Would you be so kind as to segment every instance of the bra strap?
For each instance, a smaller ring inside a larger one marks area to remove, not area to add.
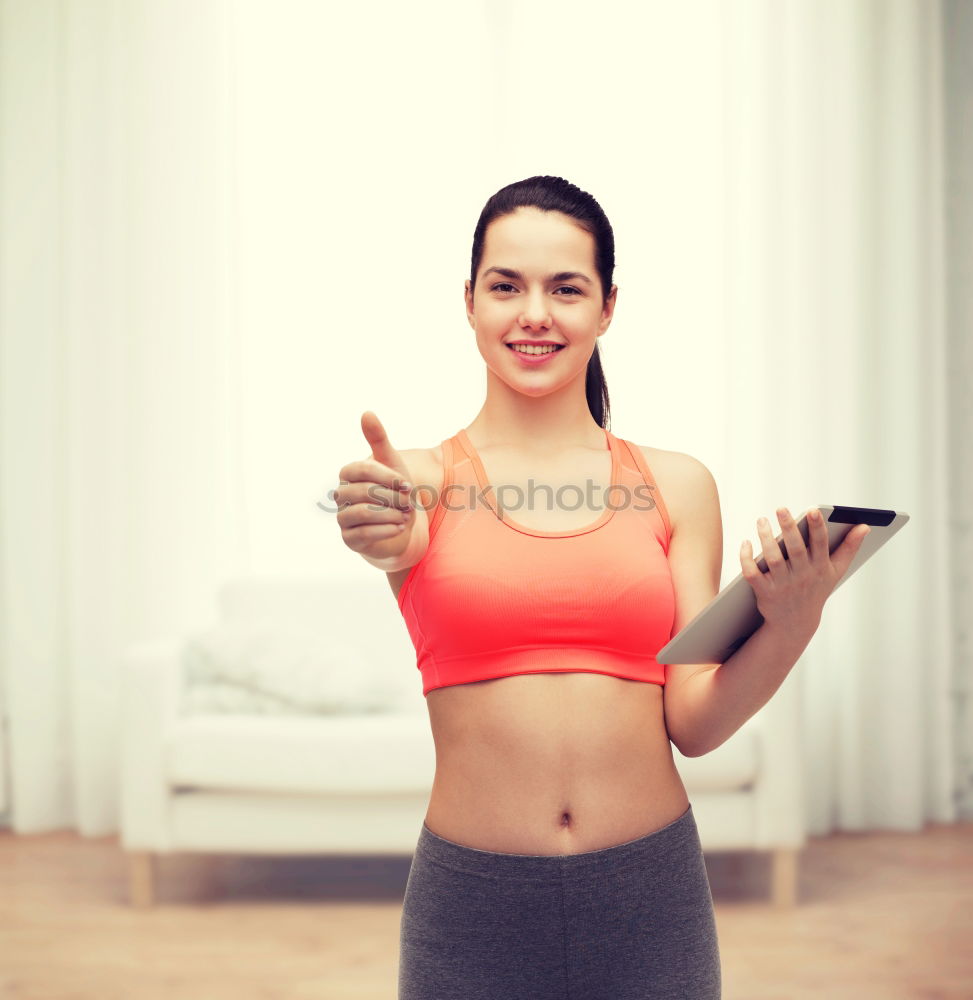
[[[427,509],[427,515],[429,519],[429,535],[430,543],[438,529],[446,511],[444,501],[448,487],[455,481],[454,470],[456,450],[455,439],[451,437],[442,441],[441,446],[443,457],[443,480],[441,490],[436,498],[436,507]],[[430,491],[426,491],[427,496]]]
[[[663,498],[661,492],[641,449],[633,443],[627,440],[619,438],[627,449],[646,484],[650,488],[652,498],[665,526],[667,542],[666,549],[671,538],[671,525],[667,507]]]

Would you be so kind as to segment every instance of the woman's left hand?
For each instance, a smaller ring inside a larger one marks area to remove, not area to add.
[[[761,517],[757,523],[763,553],[768,569],[763,572],[756,565],[749,540],[744,540],[740,555],[743,573],[754,591],[759,611],[765,621],[788,631],[801,631],[812,634],[818,627],[825,602],[841,579],[870,529],[865,525],[857,525],[847,534],[839,547],[830,555],[828,549],[828,531],[820,512],[813,508],[819,517],[808,516],[809,552],[796,525],[786,508],[779,508],[777,513],[788,555],[786,560],[772,534],[769,520]]]

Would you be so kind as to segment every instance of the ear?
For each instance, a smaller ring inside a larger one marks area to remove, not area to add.
[[[464,300],[468,322],[474,331],[476,327],[475,318],[472,308],[471,295],[471,283],[470,279],[466,279],[464,283]]]

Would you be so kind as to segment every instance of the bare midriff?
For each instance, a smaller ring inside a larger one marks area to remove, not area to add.
[[[519,675],[435,689],[426,698],[436,750],[436,771],[425,823],[433,833],[462,845],[495,852],[544,855],[569,854],[598,850],[633,840],[664,827],[685,813],[690,801],[675,765],[663,715],[663,688],[659,685],[597,674],[574,672]]]

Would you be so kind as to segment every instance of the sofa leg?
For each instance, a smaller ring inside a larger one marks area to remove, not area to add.
[[[793,848],[781,848],[772,851],[772,866],[771,893],[773,905],[782,908],[792,908],[797,902],[797,872],[798,851]]]
[[[128,851],[130,901],[133,906],[140,909],[152,907],[154,903],[155,869],[156,857],[151,851]]]

